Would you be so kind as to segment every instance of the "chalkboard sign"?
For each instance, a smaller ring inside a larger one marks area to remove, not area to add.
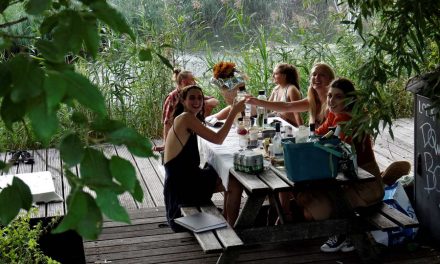
[[[440,241],[440,150],[440,121],[435,118],[432,114],[434,110],[429,108],[431,104],[429,99],[420,95],[416,95],[415,114],[415,180],[415,203],[416,213],[420,223],[423,234],[427,234],[436,240]]]

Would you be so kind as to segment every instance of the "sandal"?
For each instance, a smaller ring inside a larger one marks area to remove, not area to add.
[[[8,153],[12,155],[11,157],[8,161],[9,164],[18,165],[21,159],[21,151],[11,151],[13,152]]]
[[[22,151],[21,154],[22,159],[23,163],[28,164],[34,164],[34,159],[32,155],[27,151]]]

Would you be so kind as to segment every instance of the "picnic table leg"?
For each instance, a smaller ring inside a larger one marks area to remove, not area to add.
[[[270,198],[272,202],[276,209],[278,216],[280,225],[281,224],[285,224],[285,215],[282,207],[281,204],[279,197],[279,192],[275,192],[275,193],[270,195]]]
[[[357,232],[350,234],[350,236],[351,240],[357,252],[363,263],[381,263],[379,256],[380,251],[376,244],[374,240],[368,232]]]
[[[227,249],[221,254],[216,263],[219,264],[224,264],[235,263],[239,255],[239,253],[238,249]]]
[[[253,225],[259,212],[266,197],[266,194],[261,194],[257,195],[252,195],[248,196],[248,198],[242,210],[239,215],[234,227],[235,228],[239,228],[248,227]]]

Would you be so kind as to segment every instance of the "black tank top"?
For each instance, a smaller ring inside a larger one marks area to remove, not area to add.
[[[173,130],[177,138],[183,147],[180,153],[175,157],[164,164],[166,174],[164,188],[164,196],[167,214],[167,219],[172,229],[177,232],[185,230],[182,227],[174,223],[174,219],[181,216],[180,206],[193,206],[210,204],[212,195],[214,191],[217,178],[216,172],[210,167],[206,170],[199,167],[200,163],[200,159],[197,140],[197,135],[191,132],[189,138],[184,146],[174,131],[174,125]]]

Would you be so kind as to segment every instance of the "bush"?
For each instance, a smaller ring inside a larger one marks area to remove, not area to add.
[[[8,226],[1,228],[0,245],[0,263],[14,263],[57,264],[58,262],[45,255],[40,248],[39,242],[38,242],[41,237],[48,232],[55,222],[55,220],[45,227],[42,226],[42,222],[38,222],[35,226],[30,226],[30,217],[31,213],[26,213],[28,214],[20,216],[11,222]]]

